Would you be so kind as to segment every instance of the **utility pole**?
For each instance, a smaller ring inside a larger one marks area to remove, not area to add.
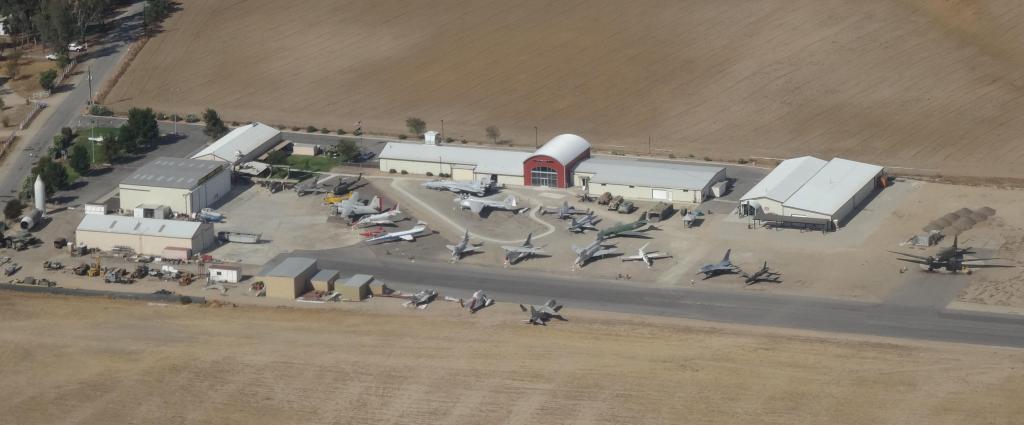
[[[93,96],[92,77],[91,70],[91,65],[86,69],[88,69],[88,73],[89,95],[89,105],[93,105],[94,101]]]
[[[649,140],[648,147],[649,145],[648,154],[651,155],[652,153],[652,136],[649,136]]]
[[[538,128],[537,126],[534,126],[535,132],[535,149],[539,147]]]
[[[441,119],[441,141],[444,141],[444,121],[445,120]]]

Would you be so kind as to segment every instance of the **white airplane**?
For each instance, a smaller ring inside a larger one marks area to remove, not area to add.
[[[338,215],[345,217],[369,215],[370,214],[379,214],[381,211],[381,199],[376,195],[369,203],[364,205],[360,200],[358,192],[352,192],[352,197],[334,205]]]
[[[502,201],[498,201],[491,199],[479,198],[468,196],[463,196],[455,199],[462,209],[469,209],[473,212],[481,215],[486,208],[509,211],[518,214],[527,211],[529,207],[519,207],[515,196],[510,195]]]
[[[478,247],[469,243],[469,234],[467,229],[461,242],[456,245],[445,245],[451,252],[451,262],[455,262],[461,259],[465,254],[477,251]]]
[[[485,195],[491,186],[490,182],[485,180],[468,181],[440,180],[434,180],[422,184],[423,187],[430,189],[442,191],[446,190],[455,193],[471,193],[481,197]]]
[[[417,236],[422,236],[427,230],[427,222],[419,221],[416,226],[408,230],[394,232],[390,232],[385,234],[367,239],[363,242],[369,243],[380,242],[388,242],[402,240],[411,242],[415,240]]]
[[[667,253],[657,251],[647,252],[646,249],[650,243],[648,243],[639,248],[637,255],[624,257],[622,259],[623,262],[628,261],[642,261],[647,264],[648,268],[652,268],[654,259],[667,258],[673,257]]]
[[[397,220],[397,218],[401,216],[402,212],[399,204],[396,204],[394,208],[390,210],[381,213],[368,215],[364,216],[355,223],[355,227],[368,227],[376,225],[394,225]]]
[[[544,253],[543,249],[534,247],[531,241],[532,237],[532,233],[530,233],[524,242],[518,246],[502,246],[506,253],[505,258],[505,266],[514,264],[530,256]]]

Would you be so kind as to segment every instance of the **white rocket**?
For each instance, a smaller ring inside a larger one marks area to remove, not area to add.
[[[46,195],[45,186],[41,178],[41,175],[37,175],[34,185],[34,205],[35,209],[39,211],[43,214],[45,214],[45,205]]]

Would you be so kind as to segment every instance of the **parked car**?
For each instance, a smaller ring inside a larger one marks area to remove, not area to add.
[[[68,46],[68,50],[72,52],[78,52],[85,51],[86,49],[86,45],[77,43],[70,43]]]
[[[55,61],[58,59],[58,55],[55,53],[50,53],[45,56],[47,60]]]

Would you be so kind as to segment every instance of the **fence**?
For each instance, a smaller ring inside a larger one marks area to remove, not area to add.
[[[58,75],[54,82],[55,87],[59,86],[64,83],[68,75],[70,75],[77,63],[77,59],[72,59],[58,74]],[[34,100],[43,99],[52,95],[52,90],[41,90],[33,93],[30,97]]]
[[[47,104],[43,102],[32,101],[33,108],[31,112],[23,119],[19,126],[19,129],[23,130],[29,126],[36,116],[38,116],[39,112],[47,106]]]

